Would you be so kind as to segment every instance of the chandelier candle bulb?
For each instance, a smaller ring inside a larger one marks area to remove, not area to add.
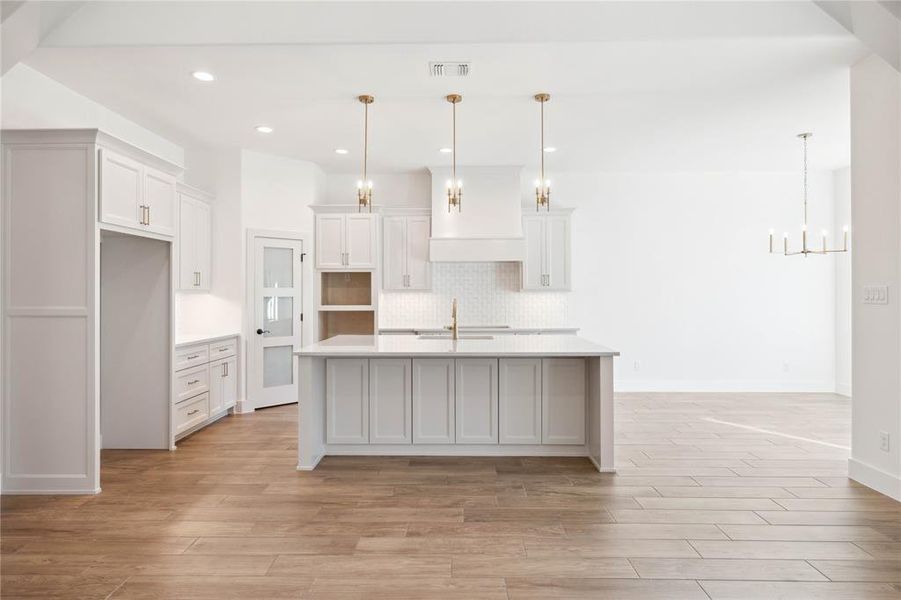
[[[769,233],[769,252],[773,254],[773,244],[774,230],[770,228]]]

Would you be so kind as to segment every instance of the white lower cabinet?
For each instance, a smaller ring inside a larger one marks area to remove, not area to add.
[[[412,359],[370,359],[369,364],[369,444],[410,444],[412,440]]]
[[[585,444],[586,406],[585,391],[585,360],[580,358],[576,359],[566,358],[543,358],[542,363],[541,385],[542,389],[542,444]]]
[[[212,415],[235,406],[237,399],[237,359],[233,357],[209,363],[210,389],[210,411]]]
[[[455,444],[455,359],[433,358],[413,358],[413,444]]]
[[[498,359],[490,358],[457,358],[455,362],[455,401],[456,433],[455,440],[457,444],[498,444]]]
[[[327,443],[338,444],[369,444],[369,360],[358,358],[337,358],[326,360],[326,418],[327,430],[326,435]]]
[[[499,444],[540,444],[542,440],[542,360],[538,358],[500,358],[499,366]]]
[[[207,341],[178,346],[175,350],[174,397],[172,436],[174,440],[214,422],[236,406],[238,395],[238,337],[228,337],[211,342]]]

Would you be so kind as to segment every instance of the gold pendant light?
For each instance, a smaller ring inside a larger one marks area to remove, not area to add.
[[[545,178],[545,164],[544,125],[544,106],[546,102],[550,100],[550,95],[546,93],[539,93],[534,96],[535,100],[540,103],[540,178],[535,181],[536,213],[543,207],[549,212],[550,196],[550,181]]]
[[[806,132],[797,135],[803,142],[803,223],[801,227],[801,249],[796,251],[789,251],[789,235],[786,231],[783,236],[783,254],[787,256],[802,255],[806,258],[810,254],[823,254],[848,252],[848,233],[849,229],[846,224],[843,228],[843,245],[841,249],[828,249],[827,244],[828,233],[825,229],[821,231],[822,244],[820,249],[812,249],[808,247],[808,140],[814,134]],[[774,229],[769,230],[769,252],[774,254]]]
[[[456,94],[451,94],[446,96],[446,100],[452,104],[453,125],[452,166],[452,179],[447,181],[448,213],[454,206],[459,213],[462,208],[462,181],[458,180],[456,174],[456,104],[462,101],[462,95]]]
[[[358,212],[361,212],[364,207],[368,207],[370,213],[372,210],[372,189],[373,185],[371,180],[367,179],[368,155],[368,106],[374,102],[374,97],[370,95],[360,95],[357,100],[364,105],[364,143],[363,162],[362,177],[358,182],[357,186]]]

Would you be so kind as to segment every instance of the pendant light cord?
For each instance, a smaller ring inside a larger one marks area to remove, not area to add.
[[[544,106],[545,102],[541,100],[540,105],[540,121],[541,127],[540,146],[541,168],[541,177],[540,186],[544,186],[545,176],[545,172],[544,163],[545,159],[544,154]]]
[[[364,103],[364,149],[363,172],[363,185],[365,189],[367,184],[366,179],[367,175],[368,151],[368,103]]]
[[[456,176],[456,101],[452,105],[452,138],[453,152],[452,185],[452,189],[456,190],[457,183]]]

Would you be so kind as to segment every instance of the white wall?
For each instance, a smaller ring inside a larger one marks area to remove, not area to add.
[[[554,179],[554,201],[559,206],[573,207],[573,290],[560,305],[544,308],[542,326],[579,326],[585,336],[623,352],[615,367],[619,390],[783,390],[834,391],[836,383],[835,310],[836,261],[848,261],[847,255],[801,258],[768,255],[767,229],[777,229],[777,250],[784,230],[798,243],[802,216],[800,173],[556,173]],[[441,316],[441,289],[429,294],[382,294],[380,308],[383,326],[404,326],[401,315],[424,322]],[[477,314],[503,314],[510,325],[528,324],[528,294],[522,293],[521,303],[506,303],[503,289],[478,288],[487,278],[453,271],[444,279],[478,296],[504,296]],[[810,231],[833,230],[833,173],[817,171],[810,176]],[[524,172],[520,186],[528,210],[533,206],[532,173]],[[421,202],[407,195],[404,204],[429,206],[429,187],[421,186]],[[329,177],[329,192],[355,184],[353,179]],[[403,186],[393,176],[391,187],[418,190],[417,180]],[[374,175],[376,189],[382,186],[383,176]],[[433,326],[416,321],[407,326]],[[391,204],[391,196],[376,203]]]
[[[370,177],[374,182],[373,196],[376,207],[380,205],[402,207],[429,207],[431,200],[431,177],[429,172],[424,169],[422,171],[410,174],[379,174]],[[325,194],[322,202],[329,204],[356,204],[356,186],[360,176],[340,174],[329,174],[325,181]]]
[[[0,125],[4,128],[26,129],[79,128],[100,129],[116,137],[180,166],[184,166],[184,154],[181,147],[105,107],[79,94],[24,64],[20,63],[8,71],[0,80],[2,95],[0,99]]]
[[[849,236],[849,254],[839,257],[834,261],[835,269],[835,372],[836,392],[846,396],[851,396],[852,382],[851,336],[852,326],[851,270],[852,266],[851,253],[854,245]],[[833,231],[840,232],[844,226],[851,226],[851,178],[850,167],[834,171],[833,181],[834,193],[834,218]]]
[[[871,55],[851,68],[851,160],[852,214],[854,241],[852,288],[852,369],[853,373],[852,446],[849,475],[857,481],[901,500],[901,380],[898,375],[901,364],[901,312],[899,308],[899,291],[901,287],[901,75],[879,57]],[[888,305],[863,304],[863,285],[888,285]],[[889,450],[880,450],[880,431],[890,435]]]
[[[252,328],[245,310],[246,296],[246,233],[249,228],[301,233],[313,231],[313,214],[309,207],[323,195],[324,177],[319,167],[311,163],[256,152],[237,150],[214,151],[200,147],[186,152],[188,170],[185,177],[188,182],[214,194],[212,235],[213,243],[211,288],[208,293],[181,292],[176,295],[177,309],[176,325],[178,333],[246,333]],[[246,363],[249,347],[247,338],[240,358],[242,373],[246,373]],[[244,409],[248,408],[244,403],[246,396],[246,379],[239,385],[239,401]]]

